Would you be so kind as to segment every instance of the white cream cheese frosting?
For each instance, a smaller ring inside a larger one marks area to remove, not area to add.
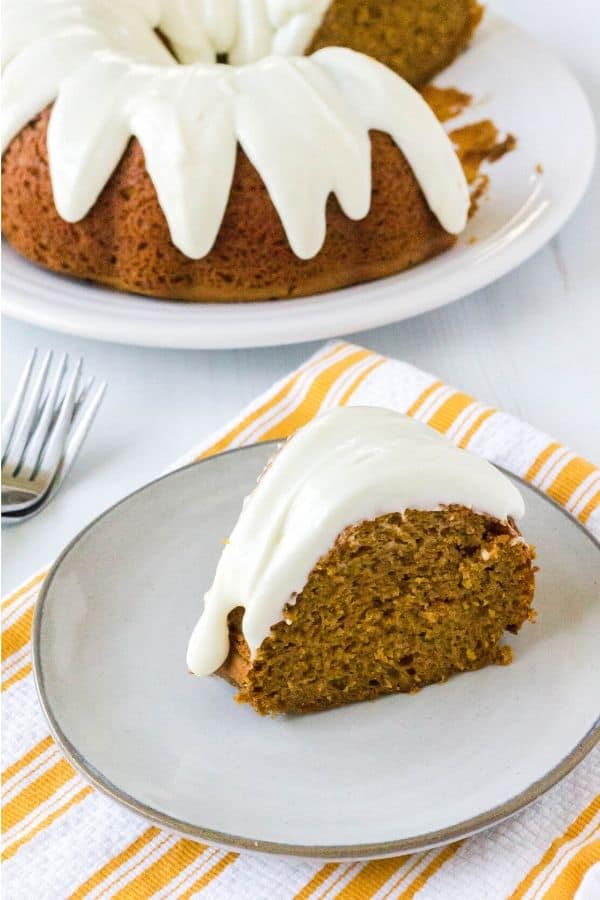
[[[456,447],[432,429],[395,411],[374,407],[340,407],[320,415],[286,442],[261,476],[254,491],[246,498],[239,518],[222,553],[212,586],[204,598],[204,609],[188,643],[187,666],[195,675],[210,675],[225,661],[229,648],[227,616],[236,606],[244,606],[243,633],[253,656],[273,626],[282,619],[284,606],[301,592],[315,563],[332,547],[339,534],[349,525],[407,509],[434,510],[455,503],[502,520],[521,518],[525,511],[522,497],[510,480],[485,460]]]
[[[210,252],[219,231],[232,185],[238,143],[256,168],[278,212],[293,252],[303,260],[317,255],[326,237],[326,201],[333,192],[347,216],[358,221],[369,213],[371,199],[371,128],[387,132],[405,154],[432,211],[448,233],[459,234],[466,224],[470,198],[464,174],[447,135],[420,94],[387,67],[366,56],[344,48],[325,48],[308,57],[301,57],[330,2],[320,0],[102,0],[6,0],[3,27],[3,148],[47,105],[54,102],[48,130],[49,165],[56,209],[65,221],[77,222],[89,212],[119,161],[132,135],[138,139],[174,244],[186,255],[197,260]],[[168,39],[183,66],[176,61],[156,32],[158,28]],[[227,54],[230,65],[215,63],[220,54]]]

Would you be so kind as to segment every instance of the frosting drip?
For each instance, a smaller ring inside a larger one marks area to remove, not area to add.
[[[345,48],[326,48],[308,57],[299,56],[309,43],[330,0],[121,0],[117,5],[105,0],[7,0],[3,33],[3,148],[43,108],[54,101],[48,132],[49,165],[56,208],[63,219],[75,223],[87,214],[116,167],[132,135],[138,139],[174,244],[189,258],[201,258],[210,252],[221,226],[233,178],[238,142],[259,173],[280,217],[293,252],[304,260],[317,255],[326,236],[326,199],[333,192],[348,218],[361,219],[369,213],[371,194],[371,128],[387,132],[405,154],[432,210],[448,233],[460,233],[466,224],[469,198],[463,171],[447,136],[422,97],[388,68],[368,57]],[[185,66],[179,65],[158,35],[159,28]],[[233,66],[214,62],[225,52]]]
[[[213,673],[225,660],[229,649],[227,616],[234,607],[244,605],[243,632],[253,656],[273,626],[282,619],[283,609],[302,590],[314,565],[333,545],[338,535],[349,525],[407,509],[434,510],[450,504],[458,504],[501,520],[523,516],[524,502],[514,485],[488,462],[454,446],[432,429],[396,412],[376,407],[339,407],[316,418],[288,441],[263,473],[253,493],[246,498],[240,517],[220,558],[213,584],[205,596],[204,610],[189,641],[187,667],[198,676]]]

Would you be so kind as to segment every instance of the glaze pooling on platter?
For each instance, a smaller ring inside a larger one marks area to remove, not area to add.
[[[434,214],[448,233],[457,234],[465,227],[470,199],[463,171],[446,134],[421,96],[395,73],[373,59],[345,48],[325,48],[309,57],[295,56],[306,47],[328,3],[312,0],[264,0],[251,4],[235,0],[122,0],[118,5],[102,0],[10,0],[4,20],[3,147],[41,110],[54,101],[48,133],[49,163],[56,209],[65,221],[77,222],[89,212],[119,161],[132,134],[138,139],[174,244],[186,255],[197,260],[210,252],[220,228],[232,184],[238,142],[261,176],[282,222],[292,250],[303,260],[317,255],[326,236],[326,201],[333,192],[347,217],[358,220],[368,215],[371,199],[371,151],[369,130],[386,131],[404,153]],[[156,32],[159,27],[186,65],[179,65]],[[236,65],[215,64],[216,55],[225,52]]]
[[[502,520],[522,518],[525,509],[520,493],[506,477],[485,460],[457,448],[428,427],[394,411],[375,407],[339,407],[314,419],[287,442],[261,476],[254,491],[246,498],[239,518],[221,556],[212,586],[205,596],[204,609],[189,642],[186,665],[196,675],[209,675],[225,662],[229,649],[227,616],[236,606],[244,606],[243,632],[253,656],[283,614],[283,607],[301,592],[315,563],[332,547],[339,534],[350,525],[407,509],[434,510],[455,503]]]

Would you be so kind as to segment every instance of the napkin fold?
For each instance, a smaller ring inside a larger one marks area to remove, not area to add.
[[[286,900],[418,898],[422,900],[567,900],[600,898],[600,746],[596,747],[572,773],[530,807],[504,823],[477,836],[444,847],[402,857],[369,862],[321,863],[218,850],[154,826],[92,788],[69,764],[51,738],[38,703],[31,671],[30,639],[33,608],[45,573],[39,573],[5,600],[2,606],[3,834],[2,881],[9,900],[62,900],[66,898],[121,898],[125,900],[204,897],[225,900]],[[192,449],[178,465],[257,441],[284,438],[324,409],[342,404],[387,406],[406,413],[446,434],[454,442],[517,474],[550,496],[600,540],[600,469],[545,434],[404,363],[342,341],[327,344],[298,369],[274,385],[217,434]]]

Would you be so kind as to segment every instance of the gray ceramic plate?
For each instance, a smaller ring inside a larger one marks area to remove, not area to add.
[[[219,678],[195,679],[186,672],[185,648],[222,545],[238,514],[241,501],[274,448],[264,445],[228,453],[178,471],[145,487],[106,512],[71,543],[50,573],[38,604],[34,625],[34,667],[41,700],[54,735],[73,764],[99,788],[158,823],[216,844],[315,857],[371,857],[402,853],[453,840],[498,822],[525,806],[565,775],[600,738],[599,704],[600,558],[597,544],[558,508],[521,483],[528,510],[522,529],[539,551],[538,621],[513,638],[515,664],[463,675],[414,695],[399,695],[315,715],[268,720],[233,702],[234,690]]]

